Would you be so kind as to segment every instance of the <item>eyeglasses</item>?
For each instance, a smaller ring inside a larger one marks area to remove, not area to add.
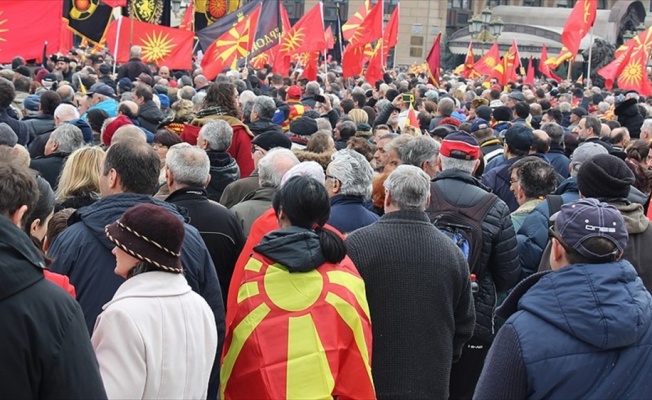
[[[339,180],[338,178],[331,175],[326,174],[325,177],[328,179],[336,180],[340,181]]]

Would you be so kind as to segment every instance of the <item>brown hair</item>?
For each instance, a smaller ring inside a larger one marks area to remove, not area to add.
[[[31,211],[33,211],[39,198],[39,190],[34,176],[29,169],[14,162],[0,162],[0,214],[9,217],[15,213],[21,206],[26,205],[27,210],[20,223],[24,224]]]
[[[237,103],[234,98],[234,94],[236,90],[235,85],[229,82],[212,83],[208,88],[204,99],[202,108],[214,107],[215,106],[219,107],[225,111],[230,116],[238,118],[241,118],[241,112]]]

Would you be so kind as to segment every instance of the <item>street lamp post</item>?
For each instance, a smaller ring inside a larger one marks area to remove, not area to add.
[[[492,19],[492,12],[490,8],[485,8],[478,17],[478,14],[468,21],[469,25],[469,29],[472,39],[479,40],[482,44],[482,55],[484,55],[485,48],[485,44],[493,41],[497,42],[498,38],[501,34],[504,26],[504,24],[500,18]]]

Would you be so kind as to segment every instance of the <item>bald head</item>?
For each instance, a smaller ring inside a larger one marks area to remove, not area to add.
[[[168,67],[167,66],[163,66],[159,69],[158,76],[165,79],[169,79],[170,75],[170,71]]]
[[[55,125],[58,126],[63,123],[76,119],[80,118],[79,112],[76,107],[70,104],[64,104],[66,103],[58,105],[54,112]]]
[[[544,154],[548,152],[550,148],[550,142],[551,142],[550,138],[546,132],[542,130],[534,130],[533,132],[534,140],[532,144],[530,152],[531,154],[535,153],[539,153]]]
[[[129,140],[130,141],[138,141],[143,143],[147,143],[147,137],[143,130],[138,127],[134,125],[125,125],[119,128],[118,128],[111,139],[111,145],[121,142]]]
[[[608,124],[602,123],[600,132],[599,137],[610,137],[611,135],[611,129]]]
[[[72,102],[74,97],[75,92],[71,86],[69,85],[62,85],[57,88],[56,93],[61,97],[61,101],[64,102]]]
[[[121,102],[118,107],[118,113],[126,116],[133,119],[137,117],[139,108],[137,104],[136,103],[132,101],[127,100],[122,102]]]

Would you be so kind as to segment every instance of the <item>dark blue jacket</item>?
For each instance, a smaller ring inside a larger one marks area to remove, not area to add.
[[[543,201],[527,216],[522,225],[516,234],[520,266],[521,266],[521,279],[526,277],[537,271],[543,253],[548,241],[548,236],[549,220],[550,214],[547,201]],[[565,204],[579,199],[579,195],[576,178],[570,177],[563,182],[556,191],[557,194],[562,196],[562,203]]]
[[[330,199],[331,208],[331,212],[328,224],[334,227],[344,234],[352,232],[357,229],[370,225],[378,220],[379,216],[365,208],[363,198],[358,196],[336,195]]]
[[[509,169],[514,163],[524,157],[515,157],[506,160],[499,166],[485,173],[482,178],[482,183],[491,189],[491,191],[507,204],[510,212],[515,211],[519,206],[519,205],[514,195],[510,189],[511,173]]]
[[[565,155],[561,149],[552,149],[547,153],[545,154],[550,163],[555,169],[555,171],[559,174],[564,178],[569,178],[569,169],[570,159]]]
[[[569,265],[556,271],[534,275],[520,284],[497,311],[498,316],[510,315],[497,337],[485,363],[483,374],[476,390],[478,398],[540,398],[589,399],[650,398],[652,390],[652,298],[629,261],[622,260],[614,263]],[[498,388],[508,381],[510,387]]]

